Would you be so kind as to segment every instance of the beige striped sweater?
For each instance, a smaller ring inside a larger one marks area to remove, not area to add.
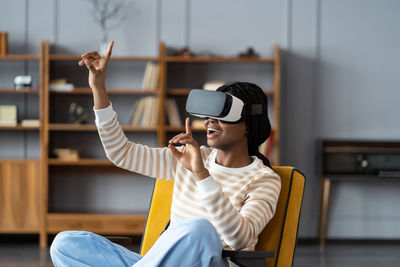
[[[229,168],[219,165],[215,162],[217,149],[201,146],[201,152],[205,167],[209,170],[210,176],[202,181],[197,181],[192,173],[184,167],[172,154],[169,148],[153,148],[132,142],[127,139],[117,120],[117,115],[111,105],[105,109],[95,110],[96,120],[96,125],[107,156],[115,165],[133,172],[160,179],[175,180],[171,212],[171,223],[187,218],[197,217],[209,219],[219,234],[224,244],[225,248],[253,250],[259,234],[274,215],[275,209],[280,191],[280,177],[262,163],[260,159],[253,157],[253,161],[250,165],[240,168]]]

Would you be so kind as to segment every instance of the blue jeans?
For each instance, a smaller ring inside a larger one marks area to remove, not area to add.
[[[227,260],[221,257],[223,246],[219,236],[210,222],[205,219],[190,219],[183,220],[172,225],[162,234],[145,256],[142,256],[114,243],[103,237],[89,232],[79,231],[65,231],[58,234],[51,245],[50,252],[53,263],[57,267],[72,266],[76,267],[99,266],[133,266],[137,267],[142,266],[150,267],[161,266],[169,266],[173,267],[180,266],[184,267],[189,266],[203,267],[207,266],[224,267],[228,266]]]

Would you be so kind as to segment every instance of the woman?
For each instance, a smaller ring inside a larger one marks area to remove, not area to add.
[[[111,55],[113,44],[112,41],[105,56],[101,57],[95,52],[84,54],[78,65],[89,68],[89,84],[93,92],[96,123],[107,157],[116,165],[134,172],[156,178],[175,181],[171,213],[171,224],[144,257],[132,252],[93,233],[78,231],[66,231],[57,235],[51,247],[51,257],[56,266],[227,266],[227,261],[220,256],[223,248],[253,250],[257,242],[257,237],[274,214],[280,190],[280,178],[271,168],[268,159],[258,152],[258,146],[270,136],[271,128],[267,114],[267,97],[259,87],[253,84],[237,82],[220,87],[218,90],[239,99],[244,105],[241,117],[235,121],[225,121],[210,117],[205,119],[204,124],[207,129],[207,143],[209,147],[204,146],[200,147],[193,137],[189,117],[185,123],[186,131],[172,138],[166,148],[151,148],[128,141],[117,120],[117,116],[107,95],[105,85],[106,67]],[[252,104],[258,105],[263,112],[254,115],[250,109]]]

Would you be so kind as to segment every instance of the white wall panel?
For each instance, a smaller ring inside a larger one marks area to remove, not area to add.
[[[126,9],[126,19],[121,22],[119,26],[109,30],[109,39],[115,41],[114,55],[126,55],[153,56],[158,54],[156,39],[156,0],[150,1],[133,1]],[[89,51],[98,50],[102,37],[100,27],[94,21],[91,14],[93,8],[90,1],[72,0],[70,1],[59,1],[57,18],[58,22],[57,35],[56,43],[58,48],[57,53],[67,52],[80,54],[85,51]]]
[[[258,0],[253,1],[233,0],[224,0],[218,1],[206,0],[204,1],[190,1],[190,27],[189,46],[196,52],[200,52],[207,51],[221,55],[228,56],[235,56],[244,51],[251,46],[263,56],[272,56],[272,51],[271,47],[276,43],[283,43],[283,14],[284,1],[272,0],[268,1]]]
[[[305,174],[307,178],[307,184],[305,189],[300,227],[300,235],[307,236],[315,236],[317,230],[318,206],[319,186],[318,179],[314,179],[315,175],[315,149],[314,104],[314,95],[316,88],[314,87],[315,69],[317,58],[316,27],[317,17],[316,8],[317,0],[308,0],[306,1],[289,1],[287,6],[288,10],[288,48],[283,52],[284,64],[282,98],[282,133],[281,137],[282,155],[283,164],[295,166]]]
[[[400,113],[399,96],[400,26],[398,12],[400,8],[400,2],[395,0],[351,0],[347,1],[321,0],[296,1],[262,0],[245,1],[241,0],[200,1],[188,0],[134,0],[128,9],[127,19],[117,28],[110,30],[110,38],[116,41],[113,55],[137,55],[154,56],[158,54],[158,41],[163,40],[167,45],[179,48],[187,45],[196,53],[207,51],[219,55],[234,56],[251,46],[263,56],[272,56],[272,46],[278,42],[282,48],[282,137],[282,163],[296,166],[306,174],[307,180],[299,237],[317,237],[320,179],[316,174],[316,156],[315,143],[317,138],[400,139],[400,124],[397,117]],[[9,53],[38,53],[40,40],[48,39],[55,45],[57,53],[81,53],[98,49],[102,32],[90,16],[91,8],[89,1],[75,0],[66,1],[58,0],[31,1],[25,0],[5,0],[0,2],[0,30],[9,32]],[[328,232],[328,237],[367,237],[398,238],[400,234],[397,228],[400,212],[393,204],[400,201],[396,183],[371,182],[366,184],[352,183],[333,184],[332,201]],[[234,78],[254,81],[266,88],[270,87],[271,77],[266,76],[268,69],[257,68],[250,64],[246,65],[249,74],[237,73],[238,66],[223,64],[219,66],[200,65],[188,68],[186,76],[183,72],[182,84],[200,86],[203,79],[231,79],[233,72]],[[139,210],[147,202],[132,202],[133,196],[117,197],[106,190],[106,180],[100,177],[89,193],[87,208],[97,210],[101,208]],[[116,87],[139,87],[144,69],[144,63],[131,66],[112,62],[107,83]],[[34,134],[6,137],[2,134],[1,142],[4,146],[0,154],[21,157],[35,154]],[[11,78],[34,68],[21,62],[0,65],[0,87],[12,86]],[[117,108],[122,120],[128,119],[134,99],[116,100],[122,103]],[[133,184],[126,178],[119,178],[116,191],[125,185],[141,192],[142,184]],[[73,76],[83,87],[87,83],[85,71],[75,67]],[[24,149],[24,142],[28,142],[28,151],[22,154],[15,151],[15,147],[8,146],[9,141],[16,141],[18,149]],[[72,205],[66,196],[54,202],[57,207],[67,200],[65,209]],[[60,178],[54,189],[61,188],[68,179]],[[151,144],[152,137],[144,137],[140,141]],[[17,99],[17,103],[24,110],[24,100]],[[64,66],[55,66],[52,71],[63,70]],[[29,105],[28,110],[37,108]]]
[[[181,48],[187,46],[188,30],[189,25],[188,23],[187,0],[160,0],[161,15],[160,22],[161,26],[160,35],[160,40],[165,42],[168,47]]]
[[[26,23],[25,13],[26,11],[25,0],[15,0],[13,1],[8,0],[0,2],[0,31],[8,31],[8,49],[9,53],[25,53],[25,48],[26,35],[25,37]]]
[[[325,137],[398,139],[400,135],[400,123],[397,123],[400,110],[397,99],[399,84],[398,77],[400,73],[397,66],[400,59],[399,45],[400,41],[400,28],[395,26],[400,24],[398,13],[400,9],[400,1],[323,1],[321,7],[321,66],[319,104],[320,115],[318,117],[319,134]]]

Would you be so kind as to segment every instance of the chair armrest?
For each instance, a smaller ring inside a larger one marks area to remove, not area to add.
[[[223,257],[238,258],[273,258],[274,256],[274,252],[272,251],[254,251],[236,250],[224,250],[222,251],[222,255]]]
[[[267,262],[266,262],[265,258],[273,258],[274,256],[274,252],[272,251],[252,251],[230,250],[223,250],[222,253],[222,257],[226,257],[231,259],[229,260],[231,261],[240,267],[245,267],[249,266],[254,267],[263,267],[268,266]]]

